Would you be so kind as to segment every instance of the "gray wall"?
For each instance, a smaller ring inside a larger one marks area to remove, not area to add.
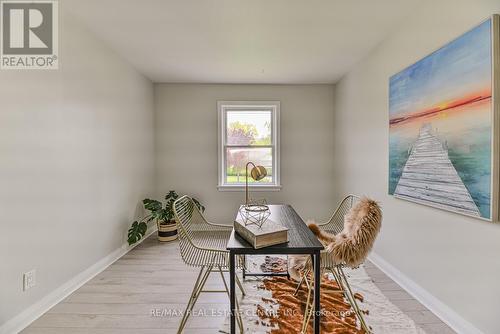
[[[198,197],[207,207],[206,214],[208,218],[220,223],[231,224],[238,206],[244,201],[244,192],[220,192],[217,188],[217,100],[281,100],[281,180],[283,188],[278,192],[260,192],[253,195],[257,198],[265,198],[271,203],[291,203],[303,218],[326,219],[331,212],[335,188],[335,181],[333,177],[334,160],[332,154],[324,154],[333,150],[333,86],[329,85],[209,85],[187,84],[155,84],[156,114],[156,167],[157,192],[159,196],[172,189]]]
[[[458,1],[452,0],[428,2],[406,20],[390,38],[380,45],[336,86],[334,124],[336,181],[337,199],[342,193],[349,192],[372,195],[382,203],[384,215],[383,229],[375,248],[376,253],[485,333],[500,333],[500,322],[498,316],[500,308],[500,225],[486,222],[396,199],[387,195],[388,169],[388,80],[391,75],[408,66],[485,19],[491,14],[500,12],[500,1],[494,0]]]
[[[62,14],[60,24],[60,69],[56,71],[37,70],[33,71],[0,71],[0,224],[2,231],[0,246],[0,325],[27,308],[78,274],[123,245],[126,240],[126,230],[136,212],[137,203],[153,189],[154,160],[153,155],[153,85],[86,31],[67,14]],[[34,267],[37,271],[37,286],[25,292],[22,291],[22,274]]]

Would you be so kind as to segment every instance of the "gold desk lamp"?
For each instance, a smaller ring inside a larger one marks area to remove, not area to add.
[[[257,224],[260,228],[270,215],[269,208],[264,201],[255,202],[250,200],[249,196],[249,192],[248,177],[249,176],[248,169],[251,164],[253,167],[250,172],[250,176],[251,176],[253,180],[257,181],[261,180],[267,176],[267,171],[265,167],[259,165],[257,166],[252,162],[248,162],[246,165],[246,185],[245,189],[246,193],[246,199],[245,204],[240,211],[240,213],[244,219],[246,225],[253,224]]]
[[[248,162],[246,165],[246,200],[245,204],[248,208],[251,204],[249,203],[250,201],[249,196],[248,175],[248,169],[249,165],[252,165],[253,167],[251,170],[250,174],[253,180],[258,181],[262,180],[263,178],[267,176],[267,171],[265,167],[261,166],[257,166],[252,162]]]

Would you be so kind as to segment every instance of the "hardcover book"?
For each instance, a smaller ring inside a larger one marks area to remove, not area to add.
[[[245,225],[239,216],[234,223],[235,232],[252,245],[256,249],[257,249],[269,246],[288,242],[288,229],[280,224],[269,219],[260,227],[254,224]]]

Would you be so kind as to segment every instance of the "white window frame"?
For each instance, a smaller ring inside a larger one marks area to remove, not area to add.
[[[263,147],[272,147],[273,157],[273,183],[253,183],[249,184],[249,188],[253,191],[278,191],[281,189],[280,174],[280,101],[217,101],[218,119],[218,191],[245,191],[245,185],[235,184],[229,184],[225,183],[226,177],[226,149],[228,145],[226,145],[227,117],[227,111],[239,111],[256,110],[271,111],[271,119],[272,123],[271,130],[272,145]]]

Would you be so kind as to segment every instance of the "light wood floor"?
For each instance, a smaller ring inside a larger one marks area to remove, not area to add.
[[[156,334],[175,333],[181,317],[174,313],[183,311],[198,273],[197,269],[186,266],[180,258],[178,243],[159,243],[153,235],[46,313],[21,333],[28,334],[80,334],[84,333],[105,334]],[[367,262],[367,271],[377,285],[389,299],[413,319],[416,323],[430,334],[446,334],[455,333],[440,320],[403,290],[372,264]],[[188,323],[184,333],[189,334],[217,333],[225,316],[221,315],[229,309],[227,296],[223,294],[202,294]],[[220,276],[212,275],[207,284],[213,289],[223,288]]]

